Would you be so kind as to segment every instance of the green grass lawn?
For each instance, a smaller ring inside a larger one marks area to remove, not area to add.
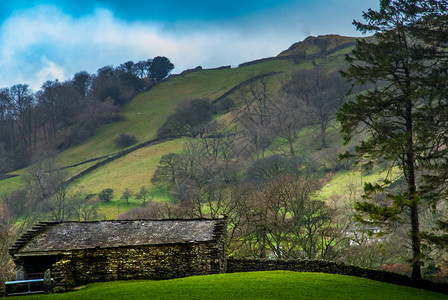
[[[78,291],[61,294],[17,297],[13,299],[215,299],[346,299],[404,299],[408,300],[415,299],[448,299],[448,296],[417,289],[374,281],[362,278],[347,276],[318,273],[303,273],[287,271],[271,271],[269,272],[254,272],[199,276],[171,280],[157,281],[124,281],[90,284]]]

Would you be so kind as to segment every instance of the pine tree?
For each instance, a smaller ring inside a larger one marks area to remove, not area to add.
[[[376,225],[390,224],[401,219],[407,220],[411,223],[410,234],[412,249],[412,279],[415,285],[422,281],[421,272],[422,259],[419,208],[424,205],[436,208],[438,203],[447,197],[448,119],[448,56],[446,50],[448,39],[447,25],[448,1],[437,1],[381,0],[379,11],[369,10],[362,15],[366,23],[354,21],[356,28],[363,33],[374,32],[373,38],[359,39],[353,52],[347,56],[348,68],[341,74],[355,86],[374,82],[377,88],[356,94],[356,99],[345,103],[338,115],[345,142],[349,143],[353,136],[361,134],[362,139],[357,145],[353,153],[345,153],[343,157],[356,157],[369,165],[380,165],[390,170],[395,167],[401,171],[404,189],[390,189],[390,177],[380,184],[365,184],[365,192],[364,201],[357,203],[355,208],[360,212],[357,220]],[[389,200],[386,205],[373,202],[372,194],[384,192]]]

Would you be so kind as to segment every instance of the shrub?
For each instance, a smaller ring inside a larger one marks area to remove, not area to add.
[[[228,112],[234,107],[235,107],[235,101],[229,98],[225,98],[217,104],[217,108],[218,112]]]
[[[208,102],[210,100],[200,99],[196,99],[189,101],[183,101],[179,103],[174,113],[168,117],[158,130],[158,137],[170,137],[185,136],[194,137],[198,136],[201,137],[204,133],[207,123],[211,121],[212,115],[216,112],[214,106]]]
[[[118,136],[118,137],[114,139],[114,142],[117,147],[122,148],[129,146],[137,142],[137,140],[135,136],[134,135],[130,135],[123,133]]]
[[[57,146],[57,150],[61,150],[61,151],[73,146],[77,145],[85,141],[86,139],[95,134],[94,126],[89,126],[77,125],[72,128],[69,129],[65,132],[63,141]]]
[[[114,190],[110,188],[105,188],[107,189],[103,189],[98,195],[99,199],[104,201],[108,202],[113,199],[113,194]]]

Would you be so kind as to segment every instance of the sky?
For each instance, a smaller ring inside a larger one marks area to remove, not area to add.
[[[28,84],[36,92],[46,80],[70,80],[76,72],[84,71],[95,73],[101,67],[111,65],[115,67],[127,61],[139,61],[160,56],[167,56],[175,66],[173,73],[196,67],[211,68],[227,65],[236,66],[241,63],[257,59],[273,56],[311,35],[338,34],[348,36],[362,36],[352,25],[353,20],[362,21],[362,13],[370,8],[378,9],[379,0],[229,0],[222,1],[188,0],[100,0],[96,1],[78,0],[0,0],[0,88],[9,87],[15,84]]]

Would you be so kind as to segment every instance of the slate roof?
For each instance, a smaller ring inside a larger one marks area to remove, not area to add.
[[[16,242],[9,250],[11,255],[47,255],[68,252],[72,250],[102,248],[124,247],[142,245],[152,245],[176,243],[208,242],[215,241],[224,233],[226,219],[193,219],[171,220],[120,220],[85,222],[45,222],[39,223],[21,237]]]

